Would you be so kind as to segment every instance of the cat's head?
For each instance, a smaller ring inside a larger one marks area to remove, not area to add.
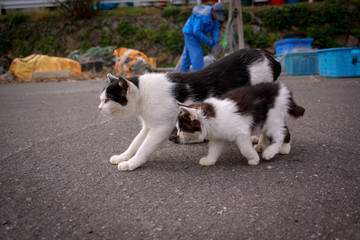
[[[215,117],[215,113],[214,108],[211,104],[206,103],[198,104],[193,104],[188,106],[178,103],[181,112],[178,116],[177,123],[176,122],[177,133],[181,143],[189,143],[197,141],[203,141],[206,136],[204,125],[208,118]]]
[[[116,77],[110,74],[106,74],[110,82],[103,91],[100,95],[100,100],[101,102],[98,108],[101,113],[105,115],[114,116],[128,116],[136,114],[138,94],[138,88],[131,82],[124,78],[120,77]]]

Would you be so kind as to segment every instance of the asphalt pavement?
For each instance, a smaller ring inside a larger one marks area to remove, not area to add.
[[[179,145],[169,142],[153,154],[145,165],[131,172],[121,172],[109,162],[110,156],[124,152],[141,127],[138,118],[110,119],[98,113],[99,95],[106,84],[103,80],[69,82],[17,84],[0,85],[0,239],[260,239],[360,239],[360,78],[343,79],[321,78],[317,76],[289,76],[282,74],[279,79],[292,89],[295,101],[306,109],[304,117],[296,120],[290,118],[288,123],[292,138],[292,148],[289,155],[277,156],[271,161],[261,160],[259,166],[250,166],[235,145],[229,143],[216,165],[209,167],[199,165],[199,159],[206,154],[207,144]]]

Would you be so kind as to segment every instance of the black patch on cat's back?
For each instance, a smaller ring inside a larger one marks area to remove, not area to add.
[[[237,112],[243,115],[249,115],[253,117],[253,127],[261,125],[266,121],[268,111],[274,107],[276,97],[278,96],[280,87],[279,84],[273,83],[262,83],[249,87],[244,87],[233,90],[227,93],[222,96],[223,99],[229,99],[234,101],[237,105],[238,110]]]
[[[269,55],[260,50],[250,49],[242,49],[220,59],[206,67],[195,72],[187,73],[168,73],[167,76],[170,82],[174,83],[173,90],[172,88],[173,95],[177,101],[184,102],[190,98],[195,101],[202,101],[209,97],[219,97],[223,94],[233,89],[244,86],[249,86],[251,83],[250,79],[249,66],[256,62],[264,61],[266,58],[270,60],[270,66],[273,71],[273,78],[276,79],[280,73],[276,66],[279,65],[281,71],[281,66]],[[274,68],[278,72],[274,73]]]
[[[274,81],[278,79],[278,78],[281,73],[282,68],[280,63],[274,59],[271,55],[265,52],[265,57],[269,60],[270,64],[270,67],[272,71],[273,77],[273,79]]]
[[[132,77],[126,78],[127,80],[131,82],[138,88],[139,88],[139,77],[137,76]]]

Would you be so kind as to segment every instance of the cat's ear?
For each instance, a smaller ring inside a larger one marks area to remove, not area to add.
[[[124,78],[120,77],[117,79],[119,80],[118,85],[123,88],[126,88],[126,90],[129,86],[129,82]]]
[[[113,74],[108,73],[107,75],[107,79],[108,78],[110,82],[114,82],[115,81],[119,79],[117,77],[112,75]]]
[[[129,94],[136,92],[137,87],[130,81],[125,78],[119,77],[119,86],[124,88],[127,89],[127,95],[131,95]]]
[[[183,105],[184,106],[179,106],[180,110],[184,113],[188,113],[190,117],[191,121],[197,120],[199,119],[198,114],[199,114],[198,109],[194,108],[187,107]]]

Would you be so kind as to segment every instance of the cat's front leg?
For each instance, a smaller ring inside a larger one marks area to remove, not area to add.
[[[258,165],[260,159],[257,153],[252,146],[251,137],[248,135],[244,135],[246,134],[238,136],[237,140],[237,144],[239,148],[242,155],[248,160],[248,164],[251,165]]]
[[[212,140],[214,139],[210,140],[209,145],[208,155],[207,156],[200,159],[200,165],[209,166],[213,165],[215,164],[224,148],[225,144],[225,141],[219,140]]]
[[[123,153],[119,155],[115,155],[110,158],[110,162],[113,164],[118,164],[122,162],[127,161],[136,154],[137,151],[140,147],[147,135],[149,131],[149,130],[145,125],[143,122],[143,127],[141,131],[139,133],[134,139],[127,150]]]
[[[269,160],[273,158],[276,154],[278,154],[283,144],[284,136],[282,127],[278,129],[273,131],[270,135],[272,139],[272,143],[263,151],[262,156],[265,160]]]
[[[146,162],[150,155],[152,153],[158,148],[166,141],[170,134],[172,130],[173,126],[171,125],[170,127],[166,126],[167,127],[159,127],[151,129],[150,129],[143,142],[136,153],[132,158],[127,161],[119,163],[118,168],[121,171],[131,171],[139,167]]]
[[[265,135],[267,134],[261,133],[263,134],[260,134],[259,140],[257,144],[255,146],[254,144],[254,149],[258,152],[262,152],[267,148],[265,147],[269,146],[270,142],[269,138]]]

